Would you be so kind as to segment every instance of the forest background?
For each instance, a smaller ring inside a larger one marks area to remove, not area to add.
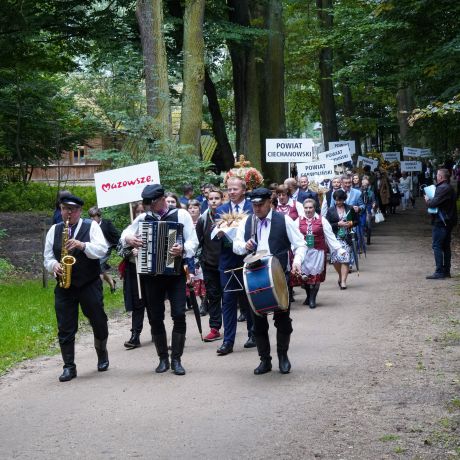
[[[102,152],[101,158],[110,159],[115,167],[158,159],[162,179],[170,189],[189,181],[200,182],[211,165],[200,161],[200,137],[203,127],[211,131],[218,145],[212,159],[214,171],[228,170],[234,163],[234,152],[244,153],[254,166],[261,169],[268,182],[285,176],[284,165],[265,162],[265,138],[312,137],[314,122],[321,121],[324,144],[338,139],[354,139],[359,155],[373,149],[395,151],[405,145],[429,147],[436,158],[443,159],[459,146],[460,64],[460,2],[425,0],[207,0],[3,0],[0,22],[0,185],[29,182],[32,170],[59,159],[63,150],[70,150],[97,134],[111,139],[111,148]],[[173,134],[171,118],[171,113],[180,113],[180,131]]]

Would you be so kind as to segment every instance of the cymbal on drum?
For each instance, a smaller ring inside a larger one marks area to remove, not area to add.
[[[266,250],[261,250],[255,253],[252,253],[248,255],[243,259],[244,263],[249,264],[251,264],[258,261],[264,257],[268,254],[268,251]]]

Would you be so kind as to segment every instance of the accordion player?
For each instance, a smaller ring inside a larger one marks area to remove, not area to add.
[[[177,222],[167,221],[143,221],[139,223],[139,234],[143,243],[138,253],[137,270],[138,274],[155,275],[179,275],[183,269],[181,256],[173,256],[170,252],[173,245],[177,243],[183,245],[183,224]]]

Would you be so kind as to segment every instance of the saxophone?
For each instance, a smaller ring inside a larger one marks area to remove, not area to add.
[[[68,250],[66,249],[66,245],[68,241],[69,237],[69,220],[67,220],[63,228],[62,236],[61,257],[60,261],[63,271],[62,275],[60,277],[59,281],[59,285],[61,288],[68,289],[71,284],[71,279],[72,267],[76,261],[75,257],[68,254]]]

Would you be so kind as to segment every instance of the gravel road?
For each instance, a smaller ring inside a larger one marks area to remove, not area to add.
[[[129,336],[129,318],[123,317],[111,320],[109,341],[110,369],[105,373],[96,372],[96,356],[89,336],[80,336],[76,352],[78,378],[68,383],[58,383],[62,363],[58,355],[25,362],[0,380],[0,459],[43,459],[70,458],[115,459],[135,458],[234,459],[240,458],[259,459],[439,459],[460,458],[459,434],[460,414],[460,316],[458,306],[458,276],[448,280],[428,281],[424,277],[433,271],[430,230],[425,213],[417,209],[398,214],[376,228],[373,243],[369,248],[367,258],[360,257],[361,273],[350,274],[347,291],[339,291],[332,266],[318,294],[318,308],[312,311],[301,305],[305,295],[298,288],[292,310],[294,331],[289,354],[293,368],[290,375],[280,375],[274,357],[274,372],[261,376],[252,375],[258,361],[257,351],[243,349],[244,329],[240,326],[233,354],[219,358],[215,351],[219,343],[201,344],[192,314],[188,313],[188,334],[183,360],[188,375],[154,374],[154,348],[144,332],[142,348],[126,351],[122,344]],[[274,330],[271,326],[271,338],[274,345]]]

